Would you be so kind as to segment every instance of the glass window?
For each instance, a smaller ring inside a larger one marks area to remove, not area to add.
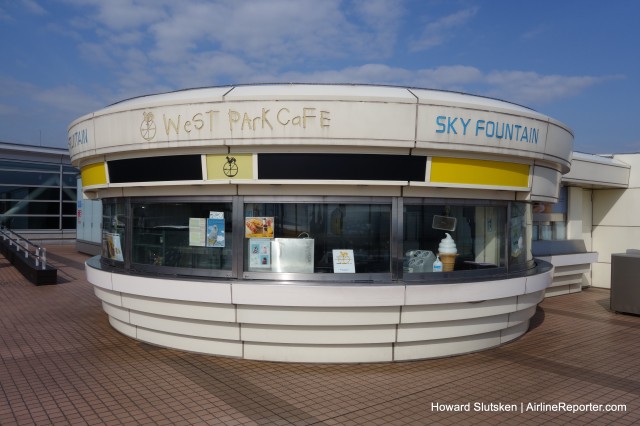
[[[42,201],[47,200],[54,201],[58,201],[60,196],[60,192],[59,188],[28,187],[16,186],[6,186],[0,185],[0,199],[25,200],[37,200]],[[76,199],[74,190],[74,195],[71,199]]]
[[[390,273],[391,204],[319,203],[246,203],[244,209],[245,235],[244,258],[244,270],[250,272],[307,273],[335,273],[337,268],[346,273],[370,274],[375,273]]]
[[[444,272],[505,267],[504,224],[507,206],[490,206],[426,204],[405,204],[403,218],[404,231],[403,240],[403,276],[434,272],[433,266],[439,255]],[[447,234],[452,238],[455,249],[449,241]],[[443,239],[447,240],[440,248]]]
[[[77,225],[77,220],[76,216],[63,216],[62,221],[62,228],[65,229],[76,229]]]
[[[14,185],[28,185],[51,186],[60,186],[60,173],[58,172],[53,173],[32,171],[34,172],[18,171],[6,171],[0,170],[0,180],[3,184]]]
[[[567,210],[567,204],[568,192],[567,187],[561,187],[559,193],[559,199],[557,203],[534,202],[532,206],[533,210],[532,240],[565,240],[567,237],[566,232]]]
[[[149,265],[157,267],[190,268],[189,274],[198,275],[203,274],[203,270],[221,270],[230,271],[232,267],[233,234],[232,229],[232,204],[228,202],[132,202],[133,235],[132,240],[132,263],[139,265]]]
[[[514,203],[510,203],[510,215],[508,223],[509,233],[509,256],[508,267],[510,272],[521,270],[528,268],[533,259],[531,248],[531,241],[527,234],[527,229],[531,222],[531,205],[527,203]]]
[[[23,170],[34,170],[49,171],[60,172],[60,165],[58,164],[35,163],[31,162],[26,162],[6,160],[0,160],[0,169],[7,170],[14,170],[18,171]]]
[[[35,229],[44,230],[56,230],[60,229],[60,216],[20,216],[4,215],[0,214],[0,225],[16,230],[31,230]]]
[[[103,259],[107,259],[112,262],[124,262],[124,249],[126,245],[126,226],[127,220],[125,200],[123,199],[103,200],[103,242],[102,255]]]
[[[64,187],[62,190],[62,200],[65,201],[76,201],[77,199],[77,189],[74,187]]]
[[[77,185],[77,173],[72,174],[68,174],[66,173],[62,175],[63,185],[65,187],[74,187],[74,189]]]
[[[75,215],[77,212],[77,203],[75,202],[68,202],[68,201],[62,203],[62,214],[66,216],[71,215]]]
[[[26,201],[0,201],[0,210],[3,214],[18,215],[16,214],[25,215],[60,215],[60,201],[50,202]]]

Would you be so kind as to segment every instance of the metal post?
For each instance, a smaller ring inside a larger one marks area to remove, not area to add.
[[[46,261],[47,263],[46,254],[46,248],[42,248],[42,257],[41,255],[42,261],[42,268],[43,270],[46,269]]]
[[[40,248],[38,247],[36,247],[35,256],[35,266],[38,267],[40,262]]]

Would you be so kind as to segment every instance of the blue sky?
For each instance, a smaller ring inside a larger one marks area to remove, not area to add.
[[[640,86],[640,2],[617,0],[477,0],[245,0],[241,1],[167,0],[0,0],[0,142],[65,147],[67,126],[75,119],[115,102],[141,95],[195,87],[264,82],[310,82],[387,84],[459,91],[494,97],[527,106],[569,125],[575,132],[574,150],[591,153],[640,152],[639,110]]]

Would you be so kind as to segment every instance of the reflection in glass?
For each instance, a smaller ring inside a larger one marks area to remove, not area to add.
[[[232,269],[232,218],[231,203],[192,203],[132,203],[133,228],[132,245],[132,263],[178,268],[226,270]],[[207,222],[213,211],[221,218],[210,226],[210,234],[215,227],[215,239],[215,243],[207,244]]]
[[[121,199],[114,199],[110,200],[104,200],[103,205],[103,235],[102,240],[103,244],[102,253],[103,258],[118,262],[124,262],[124,247],[126,247],[126,225],[127,221],[125,200]]]
[[[506,266],[504,256],[504,219],[506,215],[506,206],[477,206],[418,204],[405,204],[403,222],[404,226],[403,237],[403,272],[407,274],[428,273],[433,272],[433,263],[439,253],[439,245],[448,233],[455,242],[457,252],[453,267],[455,271],[475,269],[497,268]]]
[[[244,218],[273,218],[273,239],[254,238],[255,234],[248,233],[249,238],[245,238],[245,270],[255,272],[299,272],[334,273],[333,250],[353,250],[356,273],[390,273],[391,204],[383,204],[262,203],[247,203],[245,207]],[[272,260],[271,256],[275,254],[289,257]]]

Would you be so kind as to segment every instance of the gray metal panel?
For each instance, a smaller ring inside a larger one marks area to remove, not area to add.
[[[623,313],[640,314],[640,280],[638,277],[640,274],[640,255],[636,254],[612,254],[611,259],[611,283],[610,306],[612,310]]]

